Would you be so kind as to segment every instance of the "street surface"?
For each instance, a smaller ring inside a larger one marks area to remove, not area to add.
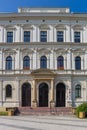
[[[79,119],[75,117],[59,116],[51,116],[47,115],[49,116],[0,116],[0,130],[87,130],[87,119]]]

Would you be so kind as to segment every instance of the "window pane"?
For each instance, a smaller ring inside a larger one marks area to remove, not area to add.
[[[30,31],[24,31],[24,42],[30,42]]]
[[[43,42],[47,42],[47,31],[41,31],[40,34],[40,41]]]
[[[11,85],[7,85],[6,88],[6,97],[12,97],[12,89]]]
[[[63,42],[64,41],[63,36],[64,38],[63,34],[64,36],[63,31],[57,31],[57,42]]]
[[[13,32],[7,32],[7,42],[9,43],[13,42]]]
[[[80,98],[81,96],[81,86],[79,85],[78,84],[75,88],[75,96],[76,98]]]
[[[61,70],[65,69],[64,68],[64,58],[61,56],[60,55],[57,59],[57,68]]]
[[[79,41],[80,43],[80,32],[74,32],[74,42],[78,43]]]
[[[40,60],[40,67],[43,68],[47,68],[47,58],[44,56],[42,56]]]
[[[6,59],[6,70],[12,70],[12,60],[11,56],[8,56]]]
[[[27,56],[25,56],[23,60],[23,68],[25,69],[29,69],[30,67],[30,58]]]
[[[75,59],[75,69],[77,70],[81,70],[81,59],[78,55]]]

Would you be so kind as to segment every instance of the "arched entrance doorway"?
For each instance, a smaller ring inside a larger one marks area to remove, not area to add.
[[[63,83],[59,83],[56,87],[56,107],[65,107],[65,85]]]
[[[48,107],[48,85],[45,83],[41,83],[39,86],[39,107]]]
[[[31,106],[31,85],[28,83],[24,83],[22,86],[22,106]]]

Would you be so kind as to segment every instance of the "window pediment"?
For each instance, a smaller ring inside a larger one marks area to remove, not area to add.
[[[54,75],[56,74],[49,69],[38,69],[33,71],[32,70],[31,75],[35,75],[33,76],[38,75],[36,76],[41,75],[39,76],[43,75],[41,76],[46,75]]]
[[[16,29],[16,27],[11,25],[7,25],[3,27],[7,28],[5,29],[8,30],[12,30],[12,31]]]
[[[85,48],[75,48],[77,49],[72,49],[72,52],[85,52]]]
[[[48,54],[52,51],[51,50],[44,48],[40,48],[42,49],[38,49],[38,52],[42,54]]]
[[[81,25],[74,25],[71,27],[75,30],[83,30],[83,26]]]
[[[49,25],[45,24],[42,24],[38,26],[40,29],[44,29],[48,30],[49,29]]]
[[[3,52],[7,55],[11,55],[16,54],[16,50],[8,48],[8,49],[3,50]]]
[[[33,26],[30,24],[25,24],[20,26],[24,29],[33,29]]]
[[[66,26],[62,24],[59,24],[55,25],[55,27],[58,31],[60,29],[61,30],[65,30],[66,28]]]
[[[25,53],[30,53],[30,54],[34,52],[32,51],[34,50],[25,48],[20,50],[22,51],[20,52]]]
[[[56,51],[54,52],[59,53],[59,52],[62,53],[60,52],[65,53],[67,52],[67,49],[62,48],[58,48],[54,50]]]

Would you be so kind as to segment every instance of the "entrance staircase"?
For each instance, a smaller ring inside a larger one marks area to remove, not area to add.
[[[19,107],[18,110],[19,114],[24,115],[74,115],[72,113],[72,109],[69,107],[56,107],[54,108],[42,107],[33,108],[29,107]]]

